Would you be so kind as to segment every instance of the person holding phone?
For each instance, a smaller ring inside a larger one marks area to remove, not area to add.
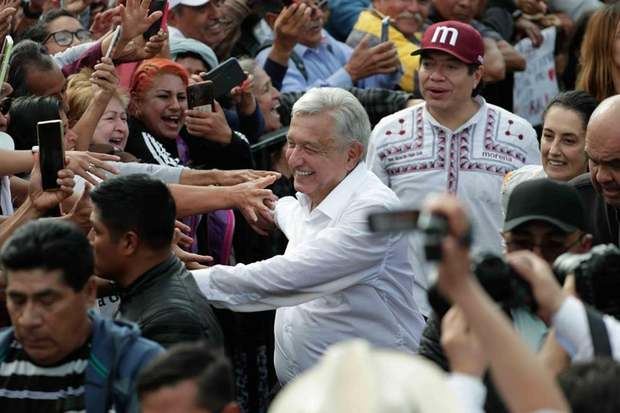
[[[388,19],[386,40],[392,42],[397,50],[400,63],[403,69],[403,75],[399,84],[401,89],[412,93],[418,89],[416,77],[419,66],[419,57],[410,55],[413,51],[418,49],[422,32],[426,27],[425,23],[430,11],[430,0],[411,0],[407,1],[395,0],[373,0],[370,8],[361,12],[356,23],[348,37],[346,43],[352,47],[356,47],[365,36],[369,35],[369,44],[373,46],[377,45],[382,41],[383,27],[382,21]]]
[[[304,91],[314,87],[328,86],[333,87],[349,87],[394,89],[401,77],[402,73],[396,49],[388,42],[373,47],[366,41],[359,44],[355,49],[333,38],[323,29],[327,15],[326,3],[318,3],[311,0],[304,0],[297,3],[303,3],[310,11],[309,16],[299,33],[296,44],[287,62],[287,69],[282,82],[281,92]],[[273,30],[280,15],[288,10],[281,0],[269,0],[261,2],[260,13]],[[273,45],[266,48],[257,54],[256,59],[264,66],[273,50],[281,48],[280,42],[286,39],[275,36]]]

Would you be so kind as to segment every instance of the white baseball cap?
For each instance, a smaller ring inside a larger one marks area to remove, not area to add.
[[[175,7],[179,5],[183,5],[192,7],[196,7],[201,6],[206,4],[210,1],[208,0],[169,0],[169,9],[173,9]]]

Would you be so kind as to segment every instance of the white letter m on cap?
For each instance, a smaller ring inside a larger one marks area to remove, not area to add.
[[[451,46],[455,46],[458,36],[458,30],[454,28],[444,26],[440,26],[436,28],[430,43],[435,43],[438,39],[439,43],[445,44],[449,34],[450,36],[449,43]]]

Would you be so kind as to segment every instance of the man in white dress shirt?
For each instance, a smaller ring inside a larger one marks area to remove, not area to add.
[[[289,238],[286,254],[248,265],[218,266],[193,272],[199,287],[213,305],[240,311],[259,311],[276,308],[275,333],[275,366],[280,383],[286,383],[315,363],[330,345],[354,337],[365,338],[375,345],[415,353],[424,322],[412,295],[414,279],[407,257],[407,241],[402,234],[371,234],[366,226],[369,213],[393,210],[400,206],[397,196],[366,168],[363,161],[365,144],[370,134],[370,124],[364,108],[348,91],[332,88],[311,89],[293,107],[293,115],[288,134],[287,161],[293,171],[297,196],[281,198],[277,203],[274,216],[276,224]]]

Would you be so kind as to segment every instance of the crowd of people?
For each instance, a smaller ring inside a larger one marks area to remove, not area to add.
[[[620,412],[620,282],[620,61],[620,6],[591,0],[0,0],[0,37],[6,76],[0,84],[0,412],[364,413],[369,412]],[[550,71],[531,79],[557,82],[558,95],[545,97],[538,125],[516,113],[519,76],[532,62],[522,44],[535,49],[548,42],[549,29],[554,32]],[[193,105],[197,89],[210,91],[201,105]],[[59,137],[45,132],[49,124],[58,125]],[[63,153],[49,152],[55,138]],[[54,154],[62,163],[50,168]]]

